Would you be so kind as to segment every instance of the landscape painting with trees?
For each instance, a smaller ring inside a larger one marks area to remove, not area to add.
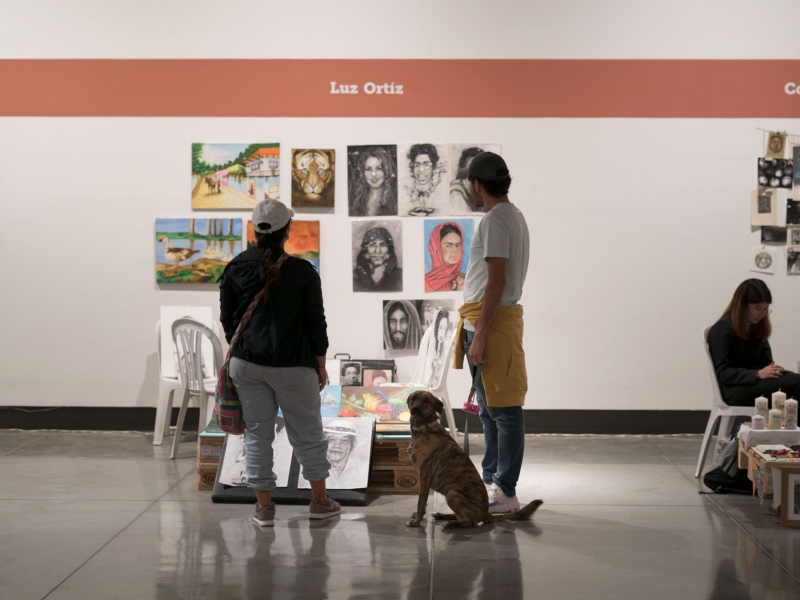
[[[250,210],[260,201],[266,199],[280,200],[280,145],[276,143],[192,143],[192,208],[204,210],[211,209],[245,209]]]
[[[214,283],[218,281],[225,267],[242,249],[242,219],[170,219],[156,219],[156,283]]]

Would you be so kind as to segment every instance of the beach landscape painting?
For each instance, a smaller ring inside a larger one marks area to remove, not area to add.
[[[218,281],[225,267],[242,249],[242,219],[185,219],[163,218],[156,220],[155,234],[156,246],[156,282],[160,284],[175,283],[214,283]]]
[[[196,210],[221,209],[244,209],[251,210],[260,201],[266,199],[280,200],[280,145],[276,143],[192,143],[192,208]]]

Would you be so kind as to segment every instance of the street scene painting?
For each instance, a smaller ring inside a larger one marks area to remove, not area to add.
[[[156,283],[214,283],[218,281],[225,267],[242,249],[242,219],[174,219],[156,219],[155,235],[156,245]]]
[[[260,201],[266,199],[280,200],[280,145],[276,143],[192,143],[192,208],[197,210],[220,209],[244,209],[251,210]]]
[[[292,220],[289,237],[285,244],[284,249],[286,253],[306,260],[311,263],[318,272],[320,271],[320,221],[308,221]],[[252,221],[247,221],[247,240],[248,248],[256,247],[256,239]]]

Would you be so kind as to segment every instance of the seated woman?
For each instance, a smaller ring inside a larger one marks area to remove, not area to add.
[[[772,297],[767,285],[760,279],[749,279],[740,284],[720,320],[711,327],[708,333],[708,343],[720,389],[724,400],[730,406],[753,406],[756,398],[763,395],[769,398],[774,391],[783,391],[790,397],[798,398],[800,391],[800,375],[785,370],[774,362],[768,339],[772,331],[769,316]]]

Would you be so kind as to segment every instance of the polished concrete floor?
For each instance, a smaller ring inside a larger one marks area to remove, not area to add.
[[[331,521],[309,522],[306,508],[279,506],[275,529],[261,529],[250,522],[251,505],[211,504],[209,492],[197,492],[194,468],[195,440],[187,436],[178,459],[170,461],[168,446],[152,447],[150,435],[127,433],[0,432],[0,598],[12,600],[65,599],[346,599],[578,598],[605,599],[800,599],[800,530],[781,528],[767,501],[741,496],[709,496],[697,494],[702,486],[692,477],[700,436],[634,437],[572,436],[529,436],[519,495],[523,501],[541,497],[545,502],[533,523],[501,524],[448,534],[428,521],[425,528],[408,529],[403,525],[414,509],[415,498],[401,495],[373,497],[366,508],[349,508]],[[479,435],[470,435],[473,458],[481,453]],[[429,509],[443,509],[441,498],[430,498]]]

